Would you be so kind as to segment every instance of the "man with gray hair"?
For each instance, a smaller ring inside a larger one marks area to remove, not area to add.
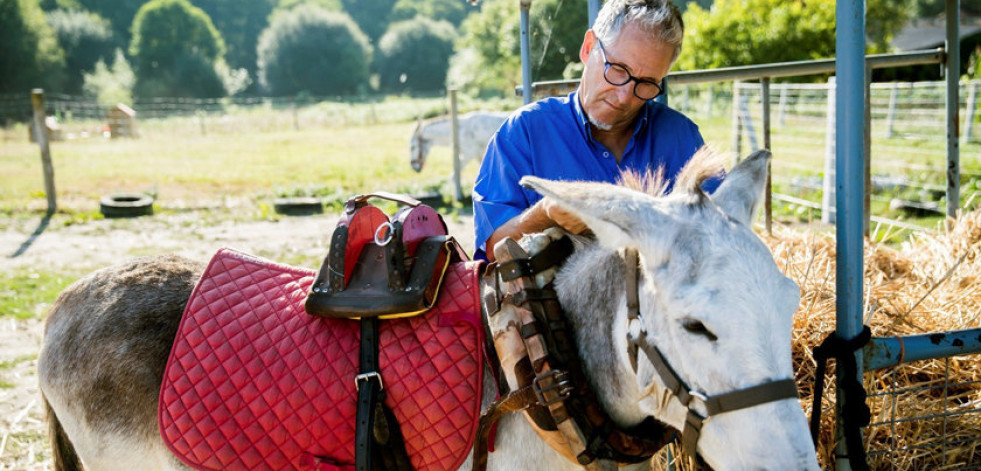
[[[668,0],[608,0],[601,9],[592,28],[586,32],[580,51],[584,71],[577,91],[565,97],[549,98],[524,106],[511,115],[489,142],[473,191],[476,257],[493,259],[492,246],[504,237],[517,237],[559,225],[576,234],[584,229],[582,223],[548,202],[535,192],[521,188],[518,182],[522,176],[529,175],[558,180],[616,181],[625,169],[642,173],[661,168],[670,181],[704,143],[697,126],[684,115],[652,100],[662,93],[662,81],[682,51],[683,24],[679,10]],[[719,182],[714,181],[704,189],[712,192]]]

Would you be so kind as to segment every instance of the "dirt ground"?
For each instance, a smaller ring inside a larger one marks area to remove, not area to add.
[[[140,256],[168,253],[176,253],[206,261],[220,247],[231,247],[285,263],[316,269],[323,257],[338,216],[334,214],[298,217],[283,217],[276,221],[235,221],[226,214],[196,211],[123,220],[100,220],[67,226],[57,215],[47,224],[40,220],[17,222],[0,231],[0,273],[15,273],[35,267],[46,270],[62,270],[83,273]],[[52,466],[36,373],[37,359],[43,328],[41,317],[25,320],[0,316],[0,471],[13,470],[21,471],[50,470]],[[473,224],[471,215],[445,217],[449,230],[471,254],[473,247]],[[37,308],[42,312],[48,308],[46,304]]]

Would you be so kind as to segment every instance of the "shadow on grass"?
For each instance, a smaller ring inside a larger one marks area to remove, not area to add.
[[[17,250],[13,254],[9,255],[9,258],[15,258],[24,254],[36,240],[47,228],[54,213],[49,211],[45,215],[40,221],[38,226],[28,238],[25,242],[23,242]]]

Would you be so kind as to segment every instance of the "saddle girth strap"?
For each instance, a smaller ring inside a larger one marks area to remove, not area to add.
[[[355,471],[411,471],[412,467],[405,449],[404,440],[396,416],[384,403],[385,399],[384,387],[378,364],[378,327],[379,319],[375,317],[363,317],[360,321],[361,330],[359,374],[355,378],[358,394],[355,436]]]

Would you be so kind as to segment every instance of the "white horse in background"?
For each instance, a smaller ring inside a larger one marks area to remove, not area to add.
[[[719,169],[695,157],[678,178],[672,195],[598,183],[552,182],[527,177],[521,182],[586,222],[596,238],[575,237],[576,250],[555,276],[556,290],[571,327],[587,381],[594,386],[600,404],[619,427],[631,427],[651,416],[682,432],[681,436],[715,471],[820,471],[803,412],[796,398],[791,353],[792,316],[799,304],[799,287],[780,272],[769,250],[750,227],[766,180],[768,152],[762,151],[738,164],[713,195],[704,194],[699,187]],[[58,297],[48,318],[38,369],[41,390],[49,417],[56,471],[65,469],[174,471],[187,469],[169,452],[158,431],[157,412],[161,379],[186,300],[205,266],[180,257],[156,257],[98,271],[74,283]],[[546,445],[522,416],[514,414],[499,420],[495,450],[489,457],[487,471],[531,470],[570,471],[582,468]],[[789,386],[792,392],[760,399],[760,388],[777,384]],[[485,376],[485,409],[496,393],[489,369]],[[687,428],[694,418],[706,418],[692,436]],[[722,398],[743,395],[740,407]],[[617,470],[614,463],[602,462],[599,469]]]
[[[475,111],[463,114],[458,117],[459,129],[460,157],[460,167],[462,168],[472,160],[481,161],[491,136],[496,132],[510,113],[504,112]],[[409,142],[410,154],[410,164],[417,173],[424,167],[426,156],[433,145],[452,147],[451,119],[448,115],[423,121],[421,118],[417,123]]]

